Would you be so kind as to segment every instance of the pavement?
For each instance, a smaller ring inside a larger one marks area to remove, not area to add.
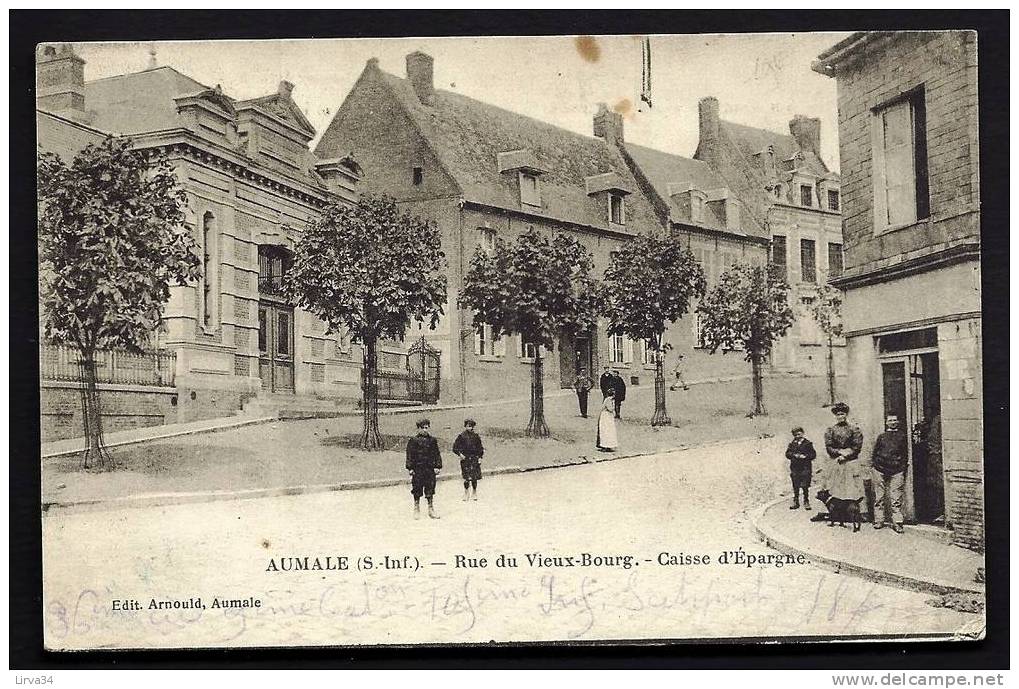
[[[787,479],[772,439],[741,441],[617,461],[498,476],[479,484],[479,501],[461,502],[462,491],[452,483],[440,484],[435,501],[441,520],[413,519],[407,485],[259,499],[87,512],[53,510],[43,515],[44,629],[47,649],[398,645],[415,643],[626,642],[637,640],[816,640],[981,638],[985,616],[930,604],[931,596],[784,559],[759,540],[747,512],[780,492]],[[252,602],[248,607],[213,607],[221,600]],[[114,601],[138,603],[136,610]]]
[[[140,444],[172,438],[228,430],[281,420],[278,416],[261,414],[252,416],[239,413],[235,415],[183,423],[149,426],[104,434],[104,441],[109,448]],[[529,402],[529,398],[511,398],[466,404],[422,405],[399,407],[380,407],[379,416],[437,412],[462,409],[485,408]],[[41,458],[46,459],[76,454],[84,451],[86,443],[83,437],[41,443]],[[748,374],[687,381],[687,387],[748,379]],[[545,391],[545,398],[550,400],[562,397],[570,397],[575,393],[568,389]],[[653,390],[653,386],[633,386],[628,390],[631,396],[647,390]],[[360,416],[361,410],[352,409],[339,415]],[[287,420],[297,421],[302,419],[292,418]]]
[[[925,534],[921,530],[908,528],[900,534],[887,528],[876,531],[870,523],[862,524],[859,533],[840,526],[829,527],[828,522],[811,522],[809,518],[818,513],[790,509],[790,496],[770,502],[755,510],[751,518],[757,533],[770,546],[783,553],[807,556],[814,564],[837,572],[857,575],[876,581],[917,591],[938,594],[976,594],[982,599],[985,591],[984,584],[976,581],[978,569],[985,565],[981,554],[951,544]]]

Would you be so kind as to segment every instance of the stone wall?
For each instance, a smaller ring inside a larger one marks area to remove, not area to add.
[[[100,384],[100,402],[103,413],[103,428],[106,433],[177,422],[179,417],[179,398],[176,388]],[[77,384],[55,381],[43,381],[40,392],[41,428],[41,441],[46,442],[84,436],[80,394]]]

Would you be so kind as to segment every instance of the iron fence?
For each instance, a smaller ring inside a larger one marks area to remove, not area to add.
[[[104,350],[96,353],[96,378],[99,383],[173,387],[175,383],[175,368],[176,356],[175,352],[162,350],[152,351],[139,354],[116,350]],[[78,350],[67,346],[42,344],[40,354],[40,376],[42,380],[79,381],[80,377],[79,363],[81,356]]]

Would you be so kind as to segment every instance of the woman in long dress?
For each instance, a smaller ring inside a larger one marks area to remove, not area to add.
[[[597,433],[596,446],[599,451],[608,452],[616,451],[618,444],[614,414],[614,393],[610,390],[604,399],[602,411],[599,415]]]

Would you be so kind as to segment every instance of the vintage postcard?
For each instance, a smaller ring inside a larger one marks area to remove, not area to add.
[[[40,285],[40,362],[45,644],[53,650],[527,643],[981,639],[985,635],[980,200],[976,32],[915,32],[80,43],[49,41],[36,46]]]

